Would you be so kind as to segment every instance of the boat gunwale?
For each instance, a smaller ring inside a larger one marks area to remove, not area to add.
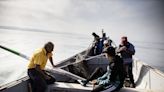
[[[2,91],[8,88],[14,87],[15,86],[22,82],[26,81],[30,78],[28,76],[24,76],[26,77],[23,77],[19,79],[12,81],[6,84],[0,86],[0,91]]]
[[[164,77],[164,72],[163,72],[160,70],[154,67],[147,64],[148,63],[143,62],[139,59],[135,57],[134,60],[134,61],[138,61],[136,62],[140,63],[148,69],[149,69],[155,73],[159,74],[161,77]]]

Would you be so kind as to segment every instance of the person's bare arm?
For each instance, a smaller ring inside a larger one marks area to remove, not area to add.
[[[52,66],[55,67],[56,67],[53,62],[53,58],[51,56],[49,59]]]

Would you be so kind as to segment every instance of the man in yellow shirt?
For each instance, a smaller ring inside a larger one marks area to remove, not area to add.
[[[46,73],[45,71],[44,71],[48,58],[54,68],[56,66],[53,64],[52,53],[54,46],[55,45],[51,42],[47,42],[44,46],[44,47],[34,52],[34,53],[30,60],[28,67],[28,76],[30,77],[31,85],[32,83],[32,88],[33,92],[45,92],[46,89],[48,84],[51,84],[55,82],[56,81],[55,78],[54,78]]]

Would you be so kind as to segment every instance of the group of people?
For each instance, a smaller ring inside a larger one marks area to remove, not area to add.
[[[106,92],[112,92],[117,91],[123,86],[124,80],[124,73],[123,62],[121,58],[117,55],[116,56],[115,48],[112,47],[108,47],[102,52],[106,54],[106,58],[108,59],[109,63],[109,65],[107,67],[107,71],[104,73],[102,68],[101,67],[97,67],[87,80],[82,80],[81,83],[83,86],[87,86],[86,85],[90,80],[94,86],[94,90],[93,88],[92,92],[97,92],[101,91],[106,90]],[[95,86],[96,85],[98,86]]]
[[[94,41],[93,41],[91,50],[90,51],[90,56],[93,56],[101,54],[103,52],[103,48],[105,48],[112,45],[112,40],[108,38],[110,37],[106,37],[106,32],[105,34],[103,30],[102,32],[102,37],[101,37],[94,32],[92,34],[93,38],[94,36]]]
[[[83,86],[87,86],[85,85],[90,81],[94,86],[94,90],[93,88],[92,92],[99,92],[104,90],[110,92],[114,92],[118,90],[123,87],[125,77],[126,78],[130,78],[131,83],[131,87],[135,87],[135,85],[132,72],[132,65],[133,61],[132,57],[135,53],[135,49],[133,45],[128,40],[126,36],[121,37],[121,44],[117,48],[112,46],[111,44],[112,42],[113,41],[108,38],[107,38],[105,33],[103,31],[101,39],[96,33],[92,33],[92,34],[94,37],[94,39],[92,47],[90,51],[91,52],[90,55],[93,56],[93,55],[106,54],[106,58],[108,59],[109,63],[109,64],[107,67],[107,71],[104,73],[102,69],[99,67],[97,67],[93,73],[85,80],[82,80],[81,82]],[[48,84],[51,84],[55,82],[56,80],[54,77],[46,73],[45,71],[44,71],[48,58],[51,63],[53,67],[55,67],[54,63],[53,65],[52,52],[54,48],[54,44],[51,42],[49,42],[45,44],[44,47],[36,51],[31,58],[28,67],[28,76],[29,76],[32,87],[33,92],[45,92],[46,89]]]
[[[134,88],[135,86],[132,70],[133,57],[132,57],[135,53],[135,48],[133,44],[129,42],[127,37],[125,36],[121,37],[121,42],[119,46],[117,47],[115,47],[111,45],[112,42],[113,41],[108,38],[105,38],[105,40],[103,35],[101,39],[97,34],[93,33],[91,34],[95,37],[94,38],[93,44],[94,43],[91,48],[90,55],[98,55],[104,53],[108,55],[106,55],[109,61],[109,65],[108,65],[106,73],[102,74],[101,69],[99,67],[95,69],[95,70],[87,80],[85,80],[81,81],[82,85],[86,86],[85,85],[90,81],[92,80],[94,80],[91,83],[94,84],[98,84],[98,86],[93,89],[93,92],[98,92],[104,90],[108,90],[105,92],[113,92],[120,89],[122,86],[123,88],[124,81],[126,78],[130,79],[130,87]],[[98,75],[100,77],[95,77]],[[97,79],[95,80],[92,79]]]

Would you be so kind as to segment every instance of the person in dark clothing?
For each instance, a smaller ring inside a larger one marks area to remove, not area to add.
[[[45,92],[48,84],[51,84],[55,82],[56,80],[55,78],[44,71],[44,69],[48,60],[49,59],[53,67],[55,67],[55,65],[53,63],[52,57],[52,53],[54,46],[52,42],[49,42],[45,44],[44,47],[36,51],[35,52],[31,58],[28,66],[28,76],[29,76],[32,88],[32,92]]]
[[[123,61],[119,56],[115,55],[115,49],[112,47],[108,47],[108,49],[105,49],[107,50],[103,52],[108,54],[107,55],[107,56],[109,60],[109,64],[107,68],[107,72],[105,74],[101,74],[101,69],[96,69],[91,76],[90,78],[85,81],[83,81],[84,85],[86,85],[89,81],[93,80],[92,83],[94,85],[98,84],[99,85],[95,87],[92,91],[93,92],[97,92],[105,90],[107,90],[111,92],[112,91],[118,90],[123,86],[124,78],[123,65]],[[100,76],[97,78],[97,77],[99,74]],[[92,79],[96,79],[97,80],[94,80]]]
[[[95,41],[97,38],[101,38],[94,32],[93,31],[92,35],[94,38]]]
[[[98,84],[98,86],[93,89],[92,92],[97,92],[105,90],[106,92],[106,90],[110,92],[112,92],[118,90],[123,86],[124,80],[123,64],[123,60],[118,56],[115,53],[115,49],[112,47],[108,47],[106,51],[103,52],[106,53],[107,53],[108,58],[110,62],[107,68],[107,72],[102,76],[97,79],[97,80],[92,83],[94,84]]]
[[[94,38],[93,45],[92,43],[91,54],[92,52],[91,56],[93,56],[98,55],[102,53],[103,45],[103,44],[100,38],[97,34],[93,32],[92,35]]]
[[[122,58],[123,58],[124,65],[125,75],[125,76],[130,78],[130,82],[133,84],[130,86],[134,88],[135,87],[134,78],[133,80],[132,66],[133,61],[132,56],[135,54],[135,50],[133,44],[132,44],[129,42],[128,41],[126,36],[123,36],[121,39],[121,45],[120,43],[118,50],[117,48],[117,53],[120,53]]]

